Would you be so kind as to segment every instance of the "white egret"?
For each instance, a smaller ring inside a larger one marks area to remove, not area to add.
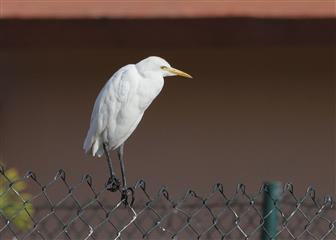
[[[83,147],[86,152],[99,157],[105,154],[107,159],[109,169],[110,177],[108,181],[109,190],[114,191],[118,190],[121,182],[116,178],[109,152],[111,150],[117,149],[122,175],[122,192],[127,199],[127,188],[123,155],[125,142],[135,129],[139,123],[145,111],[160,92],[164,84],[164,77],[179,75],[183,77],[192,78],[189,74],[171,67],[167,61],[159,57],[151,56],[135,64],[129,64],[119,69],[109,80],[101,90],[95,102],[91,118],[90,126]]]

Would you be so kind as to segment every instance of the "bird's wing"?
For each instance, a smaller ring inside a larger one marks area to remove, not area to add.
[[[95,102],[91,118],[90,127],[86,139],[85,139],[83,148],[87,153],[92,147],[92,154],[94,155],[100,148],[102,143],[108,139],[102,139],[101,133],[102,134],[109,124],[113,127],[114,123],[122,105],[126,103],[128,98],[129,92],[129,81],[127,81],[130,70],[133,69],[134,65],[128,65],[118,70],[109,80],[102,89],[99,94]]]

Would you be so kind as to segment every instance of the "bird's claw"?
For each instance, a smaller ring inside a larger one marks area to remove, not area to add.
[[[132,206],[134,202],[135,198],[134,197],[134,192],[133,188],[129,187],[127,188],[125,188],[121,190],[121,201],[123,201],[125,206],[130,205],[128,206]],[[130,203],[129,204],[128,199],[130,195],[131,199]]]
[[[120,186],[120,180],[114,176],[113,176],[109,178],[107,184],[106,182],[107,190],[114,192],[117,192],[115,191],[119,190]]]

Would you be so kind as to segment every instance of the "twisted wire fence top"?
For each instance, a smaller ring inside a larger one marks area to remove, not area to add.
[[[59,170],[54,178],[46,184],[42,184],[38,179],[35,173],[29,172],[22,178],[12,178],[11,173],[0,167],[0,239],[260,239],[262,236],[267,239],[300,239],[304,240],[315,239],[327,240],[336,239],[336,213],[333,200],[328,196],[322,199],[318,198],[313,188],[309,187],[303,196],[296,196],[292,184],[283,184],[279,199],[272,199],[272,208],[267,212],[263,212],[262,200],[265,195],[269,195],[269,189],[267,184],[263,185],[256,193],[250,194],[242,183],[238,185],[235,194],[228,196],[225,192],[222,184],[216,184],[208,196],[200,196],[194,191],[188,189],[183,197],[172,200],[166,187],[162,187],[156,195],[150,195],[147,190],[145,181],[140,180],[133,186],[135,201],[133,205],[127,204],[120,200],[120,194],[108,191],[106,185],[100,189],[95,189],[92,183],[93,179],[90,175],[85,175],[77,185],[69,185],[64,170]],[[265,227],[265,223],[270,215],[275,213],[279,220],[279,225],[274,233],[269,233]]]

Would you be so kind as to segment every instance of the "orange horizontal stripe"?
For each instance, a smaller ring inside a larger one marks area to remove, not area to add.
[[[296,1],[282,0],[255,1],[251,0],[219,1],[189,1],[185,0],[177,1],[165,1],[161,0],[153,1],[126,1],[97,1],[73,0],[69,1],[61,0],[0,0],[0,14],[1,18],[152,18],[163,17],[167,18],[184,17],[188,18],[197,17],[232,17],[236,16],[245,17],[276,17],[283,18],[312,17],[316,18],[331,17],[336,17],[335,1],[331,0],[320,0],[310,1],[306,0]]]

